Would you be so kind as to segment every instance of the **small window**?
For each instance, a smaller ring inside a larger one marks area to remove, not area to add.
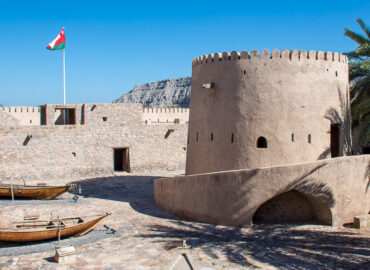
[[[76,123],[76,110],[72,108],[57,108],[56,107],[55,112],[57,112],[57,119],[56,119],[54,124],[57,125],[75,125]]]
[[[32,123],[32,120],[30,120],[30,123]]]
[[[294,132],[293,134],[292,132],[291,137],[292,142],[294,142],[295,137],[294,136]]]
[[[231,137],[231,142],[233,145],[234,141],[234,134],[232,132]]]
[[[267,142],[266,138],[265,138],[261,136],[261,137],[258,138],[257,143],[257,148],[267,148]]]
[[[188,146],[189,144],[189,136],[188,134],[187,141]]]
[[[107,117],[103,117],[103,121],[106,122],[107,121]]]
[[[338,75],[338,71],[335,72],[336,78]]]
[[[309,134],[308,137],[308,143],[312,144],[311,143],[312,140],[311,139],[311,134]]]
[[[76,156],[76,152],[72,152],[72,154],[75,158]]]
[[[211,141],[213,141],[213,133],[211,133]]]
[[[243,74],[244,72],[244,76],[246,74],[246,70],[244,70]]]
[[[198,131],[196,134],[196,142],[198,142]]]

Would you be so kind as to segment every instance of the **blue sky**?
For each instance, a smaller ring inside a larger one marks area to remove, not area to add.
[[[45,50],[46,46],[52,41],[64,25],[66,36],[66,71],[67,103],[110,102],[130,90],[135,85],[170,78],[191,76],[191,59],[209,53],[237,50],[270,49],[298,49],[346,52],[355,48],[355,44],[343,34],[345,27],[361,32],[355,20],[358,16],[370,25],[370,0],[348,1],[207,1],[71,1],[32,1],[0,0],[0,104],[7,106],[19,105],[34,106],[49,103],[63,103],[62,76],[62,52]]]

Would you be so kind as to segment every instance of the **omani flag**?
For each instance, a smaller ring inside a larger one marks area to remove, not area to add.
[[[47,46],[47,49],[52,50],[60,50],[65,48],[65,37],[64,28],[63,28],[56,38]]]

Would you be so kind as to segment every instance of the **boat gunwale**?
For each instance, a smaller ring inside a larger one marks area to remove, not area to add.
[[[66,188],[66,187],[70,188],[70,185],[66,184],[68,185],[52,186],[48,186],[40,185],[42,186],[34,185],[18,185],[4,184],[0,184],[0,189],[12,189],[10,188],[16,189],[14,188],[20,189],[18,188],[25,189],[45,189],[62,188]]]
[[[7,233],[34,233],[50,231],[55,230],[59,230],[59,226],[55,228],[48,229],[46,228],[42,230],[23,231],[19,229],[0,229],[0,233],[4,232]],[[62,227],[60,228],[61,230],[66,229],[73,228],[77,226],[81,226],[85,224],[108,216],[112,214],[110,213],[106,213],[102,215],[97,215],[96,216],[97,217],[90,220],[84,221],[80,223],[71,225],[69,226]],[[77,217],[81,219],[84,217]],[[69,219],[74,219],[72,218],[66,218]],[[94,218],[95,215],[94,216],[90,216]],[[63,220],[65,219],[61,219],[59,220]],[[87,217],[91,217],[89,216],[87,216]]]

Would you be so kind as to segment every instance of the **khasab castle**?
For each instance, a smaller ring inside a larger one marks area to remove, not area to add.
[[[190,109],[170,108],[143,109],[142,104],[89,104],[63,105],[49,104],[35,108],[19,107],[1,108],[0,113],[0,175],[2,180],[62,178],[95,176],[122,171],[137,173],[159,170],[166,171],[183,171],[185,175],[154,180],[154,201],[162,209],[185,219],[215,224],[248,227],[258,223],[312,222],[334,226],[339,226],[352,221],[354,216],[367,214],[370,209],[370,194],[369,179],[370,155],[349,156],[351,143],[348,71],[348,58],[341,54],[328,52],[263,50],[248,52],[215,53],[194,59],[192,63],[192,91]]]

